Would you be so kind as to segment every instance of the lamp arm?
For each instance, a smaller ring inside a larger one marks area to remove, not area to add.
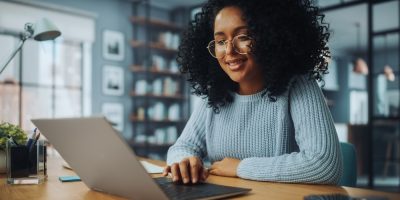
[[[26,39],[22,39],[19,44],[17,48],[14,51],[9,58],[5,63],[6,64],[2,65],[2,70],[1,68],[0,74],[2,73],[7,66],[15,56],[22,48]]]
[[[34,29],[33,26],[35,26],[31,23],[26,23],[24,28],[24,32],[22,33],[21,34],[21,38],[20,42],[18,46],[14,51],[9,58],[5,63],[5,64],[0,66],[2,66],[0,73],[1,74],[7,66],[15,56],[22,48],[24,44],[24,43],[27,39],[32,37],[34,33]]]

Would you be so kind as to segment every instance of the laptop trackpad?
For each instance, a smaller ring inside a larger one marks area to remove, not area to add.
[[[234,187],[219,185],[207,183],[201,183],[193,185],[189,184],[190,185],[180,184],[174,184],[170,178],[162,177],[160,178],[155,178],[156,183],[159,185],[164,192],[169,198],[174,200],[187,199],[212,199],[223,198],[232,196],[247,193],[252,189]]]

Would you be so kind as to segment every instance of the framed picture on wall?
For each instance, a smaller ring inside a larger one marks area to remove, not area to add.
[[[116,31],[109,30],[105,30],[103,33],[103,57],[108,60],[121,61],[124,59],[124,54],[125,54],[124,50],[125,46],[124,34],[120,32]]]
[[[124,75],[123,68],[118,66],[113,66],[107,65],[103,67],[103,84],[102,82],[103,88],[103,93],[106,95],[110,95],[119,96],[123,95],[124,91]]]
[[[123,105],[120,103],[114,103],[106,102],[108,103],[103,103],[102,108],[102,113],[106,118],[113,126],[115,129],[121,132],[123,131],[124,124],[123,123],[123,118],[124,120],[123,113]]]

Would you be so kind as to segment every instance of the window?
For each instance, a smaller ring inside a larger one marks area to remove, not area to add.
[[[86,56],[91,56],[84,53],[83,47],[83,43],[64,40],[60,38],[55,41],[43,42],[27,41],[21,53],[16,56],[4,72],[0,77],[0,104],[1,108],[0,117],[0,121],[5,121],[20,125],[25,130],[32,130],[33,124],[29,121],[33,118],[75,117],[83,116],[83,61]],[[0,35],[0,42],[7,45],[0,51],[1,55],[8,55],[12,52],[19,40],[17,36],[7,35]]]

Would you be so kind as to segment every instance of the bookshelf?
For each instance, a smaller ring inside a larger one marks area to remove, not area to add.
[[[152,8],[149,0],[133,2],[133,14],[130,18],[133,29],[133,36],[132,40],[128,41],[133,51],[133,60],[130,70],[133,80],[132,88],[130,94],[132,101],[132,111],[130,119],[133,129],[133,136],[130,142],[131,146],[139,156],[149,157],[155,159],[165,159],[168,148],[174,143],[183,129],[189,115],[189,90],[186,82],[186,78],[180,73],[175,59],[177,55],[181,31],[183,30],[181,25],[174,23],[174,11],[164,10],[169,17],[160,19],[152,15]]]

